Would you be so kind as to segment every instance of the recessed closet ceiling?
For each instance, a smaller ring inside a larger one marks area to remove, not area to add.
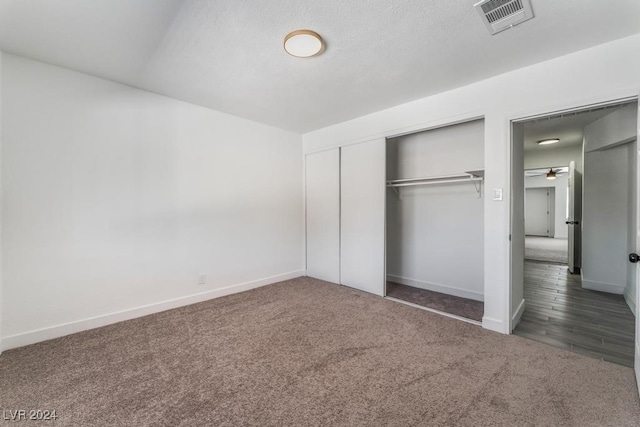
[[[1,0],[0,5],[0,49],[9,52],[87,73],[257,121],[300,132],[309,131],[486,78],[491,76],[640,32],[640,1],[634,0],[532,0],[535,19],[491,37],[472,6],[475,0],[442,1],[408,0],[273,0]],[[319,31],[327,45],[325,52],[317,58],[301,59],[290,56],[282,48],[283,36],[299,27]]]

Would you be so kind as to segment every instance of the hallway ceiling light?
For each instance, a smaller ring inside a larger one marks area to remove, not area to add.
[[[561,140],[558,138],[551,138],[549,139],[545,139],[538,141],[538,144],[541,145],[546,145],[558,143]]]
[[[322,52],[324,45],[323,41],[320,35],[314,31],[302,29],[294,31],[286,35],[284,39],[284,49],[291,55],[297,57],[305,58],[314,56]]]
[[[557,178],[556,172],[551,168],[549,172],[546,175],[546,179],[551,180],[553,180]]]

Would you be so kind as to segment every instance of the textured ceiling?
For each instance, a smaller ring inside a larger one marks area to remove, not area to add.
[[[474,0],[322,0],[0,0],[0,50],[44,61],[257,121],[300,132],[309,131],[486,78],[504,72],[640,32],[640,0],[531,0],[536,18],[491,37],[473,7]],[[282,48],[283,38],[289,31],[306,27],[319,32],[327,43],[326,51],[318,57],[301,59],[288,56]]]

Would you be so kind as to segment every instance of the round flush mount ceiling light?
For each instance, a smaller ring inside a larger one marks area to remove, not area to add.
[[[558,138],[552,138],[548,139],[544,139],[537,142],[540,145],[548,145],[557,143],[561,140]]]
[[[322,52],[324,46],[323,41],[320,35],[312,30],[295,30],[284,37],[284,49],[291,55],[297,57],[305,58],[314,56]]]

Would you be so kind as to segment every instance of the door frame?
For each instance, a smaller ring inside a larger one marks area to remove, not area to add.
[[[553,109],[552,107],[548,109],[543,108],[534,111],[513,116],[507,118],[506,123],[508,135],[508,157],[509,171],[508,188],[507,192],[509,199],[509,221],[508,278],[509,284],[506,296],[506,305],[508,308],[508,314],[507,318],[509,323],[508,332],[510,335],[519,321],[519,316],[514,316],[514,309],[517,308],[520,315],[524,310],[525,304],[524,298],[519,307],[514,307],[512,299],[514,280],[513,281],[514,263],[519,261],[513,258],[514,252],[512,243],[513,239],[512,232],[514,225],[514,221],[519,218],[514,218],[513,195],[514,190],[513,185],[513,181],[514,173],[523,173],[524,167],[514,170],[514,161],[513,157],[514,153],[514,125],[518,125],[535,119],[548,117],[560,114],[581,112],[596,108],[611,106],[633,102],[638,102],[640,112],[640,93],[635,92],[632,94],[622,95],[617,97],[613,96],[599,101],[581,103],[566,106],[563,108]]]

